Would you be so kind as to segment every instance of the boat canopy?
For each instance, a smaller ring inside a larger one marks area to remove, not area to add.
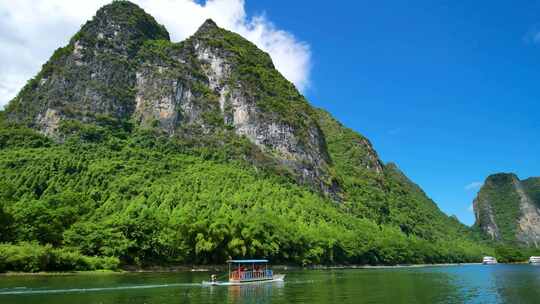
[[[266,259],[249,259],[247,260],[228,260],[227,263],[240,264],[245,264],[262,263],[266,263],[270,262]]]

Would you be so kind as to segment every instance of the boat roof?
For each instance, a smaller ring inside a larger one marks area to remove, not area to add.
[[[270,262],[266,259],[247,259],[245,260],[228,260],[227,263],[240,263],[238,264],[247,263],[266,263]]]

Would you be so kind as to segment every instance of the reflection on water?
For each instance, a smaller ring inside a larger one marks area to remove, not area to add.
[[[277,293],[284,287],[284,282],[273,282],[271,283],[259,283],[255,284],[245,285],[228,286],[228,298],[229,302],[240,303],[270,303],[273,296],[275,292],[277,297]],[[215,288],[220,286],[214,286],[210,288]]]
[[[515,267],[507,268],[495,273],[494,277],[497,290],[502,302],[509,303],[540,303],[540,292],[537,290],[540,289],[540,267],[531,265],[516,265]]]
[[[209,278],[207,273],[144,273],[113,275],[35,276],[13,277],[0,277],[0,303],[37,303],[41,304],[66,303],[163,303],[167,304],[186,303],[333,303],[529,303],[540,303],[540,267],[525,265],[499,265],[487,266],[464,266],[388,269],[368,269],[288,272],[285,282],[262,283],[238,286],[204,286],[199,283]]]

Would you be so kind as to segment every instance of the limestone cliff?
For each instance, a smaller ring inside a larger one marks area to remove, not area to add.
[[[540,179],[536,178],[530,178],[522,181],[514,174],[501,173],[489,176],[482,187],[473,203],[476,219],[476,225],[492,239],[511,243],[516,242],[528,246],[540,247],[540,202],[538,194],[540,187]]]

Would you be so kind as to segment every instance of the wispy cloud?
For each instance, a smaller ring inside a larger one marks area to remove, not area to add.
[[[398,127],[396,128],[395,128],[388,130],[387,134],[393,136],[395,135],[399,135],[397,134],[401,133],[402,129]]]
[[[87,0],[83,1],[63,0],[0,0],[0,108],[16,95],[25,83],[37,73],[56,48],[67,44],[71,36],[77,32],[82,24],[93,16],[98,8],[113,0]],[[250,16],[245,12],[245,0],[209,0],[205,1],[185,0],[132,0],[152,15],[169,30],[173,41],[180,41],[191,35],[207,18],[211,18],[220,26],[239,33],[270,54],[277,69],[301,90],[305,90],[309,85],[311,62],[310,45],[299,40],[291,33],[278,27],[263,14]]]
[[[481,188],[483,184],[483,182],[475,181],[464,186],[464,188],[466,191],[477,190]]]
[[[532,39],[534,43],[540,43],[540,32],[537,32],[533,35]]]
[[[524,43],[535,44],[540,44],[540,27],[537,25],[534,26],[530,28],[528,32],[524,35],[523,40],[526,42]]]

